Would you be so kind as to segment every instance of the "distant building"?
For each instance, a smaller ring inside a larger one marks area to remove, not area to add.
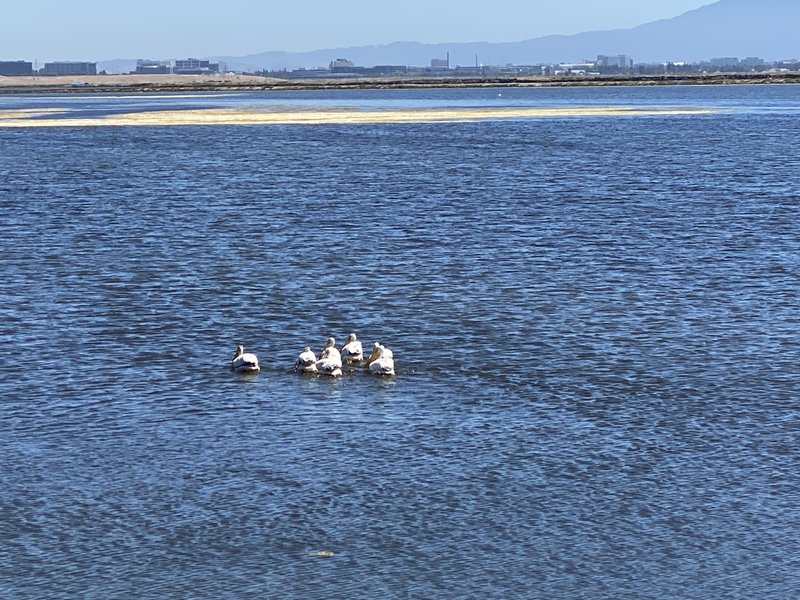
[[[138,59],[137,62],[136,68],[134,72],[137,74],[169,74],[171,71],[171,64],[168,62]]]
[[[487,73],[487,68],[479,66],[478,67],[466,66],[457,66],[452,70],[452,74],[457,77],[485,77]],[[432,67],[431,71],[436,71],[438,70]]]
[[[38,72],[42,75],[59,75],[72,76],[97,75],[96,63],[71,61],[64,62],[55,62],[45,63],[44,67]]]
[[[739,65],[739,59],[735,57],[721,57],[717,58],[713,58],[709,61],[711,66],[721,68],[728,68],[735,67]]]
[[[343,58],[337,58],[329,63],[329,69],[332,71],[339,69],[351,69],[355,66],[353,62]]]
[[[633,67],[633,61],[629,55],[597,55],[596,67],[600,69],[608,69],[631,70]]]
[[[220,73],[220,67],[219,63],[212,63],[207,60],[202,60],[194,58],[186,58],[188,59],[176,60],[173,69],[173,74],[203,74]]]
[[[744,67],[756,69],[754,68],[761,68],[765,66],[765,61],[758,57],[747,57],[738,63]]]
[[[588,72],[592,71],[595,67],[595,64],[586,62],[588,63],[561,63],[557,65],[552,73],[554,75],[584,75]]]
[[[447,53],[447,58],[431,58],[431,70],[444,69],[450,69],[450,52]],[[475,66],[478,67],[478,56],[476,53],[475,58]]]
[[[337,58],[337,59],[329,63],[328,75],[338,77],[357,76],[364,75],[367,70],[365,67],[361,67],[355,66],[353,62],[343,58]]]
[[[342,66],[333,66],[327,69],[322,68],[316,69],[301,68],[296,70],[275,72],[264,71],[266,76],[293,79],[317,79],[371,77],[382,76],[396,74],[407,74],[409,71],[409,67],[402,65],[380,65],[372,67],[344,66],[339,63]]]
[[[408,71],[408,67],[403,65],[377,65],[367,70],[368,74],[377,75],[385,75],[407,73]]]
[[[32,63],[23,61],[0,61],[0,76],[19,76],[32,75],[33,73]]]

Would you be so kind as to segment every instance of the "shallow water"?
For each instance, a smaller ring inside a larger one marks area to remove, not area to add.
[[[418,91],[127,97],[3,96],[0,110],[64,107],[88,116],[140,110],[258,106],[393,108],[516,106],[688,106],[715,110],[710,115],[536,118],[453,123],[292,126],[110,127],[0,130],[0,345],[0,594],[5,598],[239,597],[366,598],[790,598],[800,586],[798,423],[799,346],[798,215],[800,87],[792,86],[709,88]],[[297,376],[290,370],[298,351],[353,331],[368,345],[379,339],[396,353],[397,376],[386,381],[355,372],[335,381]],[[254,377],[233,376],[225,367],[237,343],[258,354],[264,370]]]

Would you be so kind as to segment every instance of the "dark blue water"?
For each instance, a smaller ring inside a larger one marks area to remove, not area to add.
[[[800,302],[800,87],[739,87],[588,90],[477,90],[138,98],[4,97],[0,109],[60,106],[93,114],[173,106],[275,104],[358,106],[692,106],[719,109],[711,115],[540,119],[439,124],[2,129],[0,135],[0,596],[6,598],[793,598],[800,587]],[[355,372],[335,381],[296,376],[290,368],[305,344],[320,348],[329,334],[341,342],[350,331],[393,348],[398,376],[383,380]],[[235,376],[225,367],[238,343],[259,355],[263,370],[256,376]]]

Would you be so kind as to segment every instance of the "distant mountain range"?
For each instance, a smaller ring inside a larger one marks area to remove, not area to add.
[[[716,57],[743,57],[755,56],[768,60],[794,59],[800,56],[800,36],[797,31],[800,20],[800,0],[720,0],[676,17],[647,23],[635,28],[588,32],[571,35],[553,35],[510,43],[453,43],[425,44],[413,42],[399,42],[383,45],[328,49],[297,53],[272,51],[246,56],[216,56],[207,58],[226,63],[232,71],[252,71],[326,67],[335,58],[345,58],[360,66],[391,65],[428,66],[432,58],[444,59],[449,54],[451,66],[526,64],[577,62],[595,58],[599,54],[612,55],[627,54],[637,63],[664,62],[698,62]],[[98,62],[98,68],[111,72],[123,72],[135,69],[135,59]]]

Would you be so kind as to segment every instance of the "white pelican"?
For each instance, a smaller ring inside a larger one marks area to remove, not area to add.
[[[376,342],[370,355],[367,361],[367,366],[371,374],[387,376],[395,375],[394,366],[393,353],[391,350]]]
[[[310,347],[305,347],[296,360],[294,367],[295,371],[302,373],[318,373],[317,362],[317,357]]]
[[[243,345],[238,345],[235,354],[231,361],[231,370],[240,373],[252,373],[260,371],[258,360],[255,354],[251,353],[245,353]]]
[[[342,361],[340,352],[335,346],[335,338],[329,337],[316,365],[318,372],[323,375],[327,375],[333,377],[337,377],[342,375]]]
[[[342,361],[346,364],[353,364],[360,363],[363,359],[363,351],[361,342],[357,338],[355,333],[351,333],[347,338],[345,343],[341,350]]]

